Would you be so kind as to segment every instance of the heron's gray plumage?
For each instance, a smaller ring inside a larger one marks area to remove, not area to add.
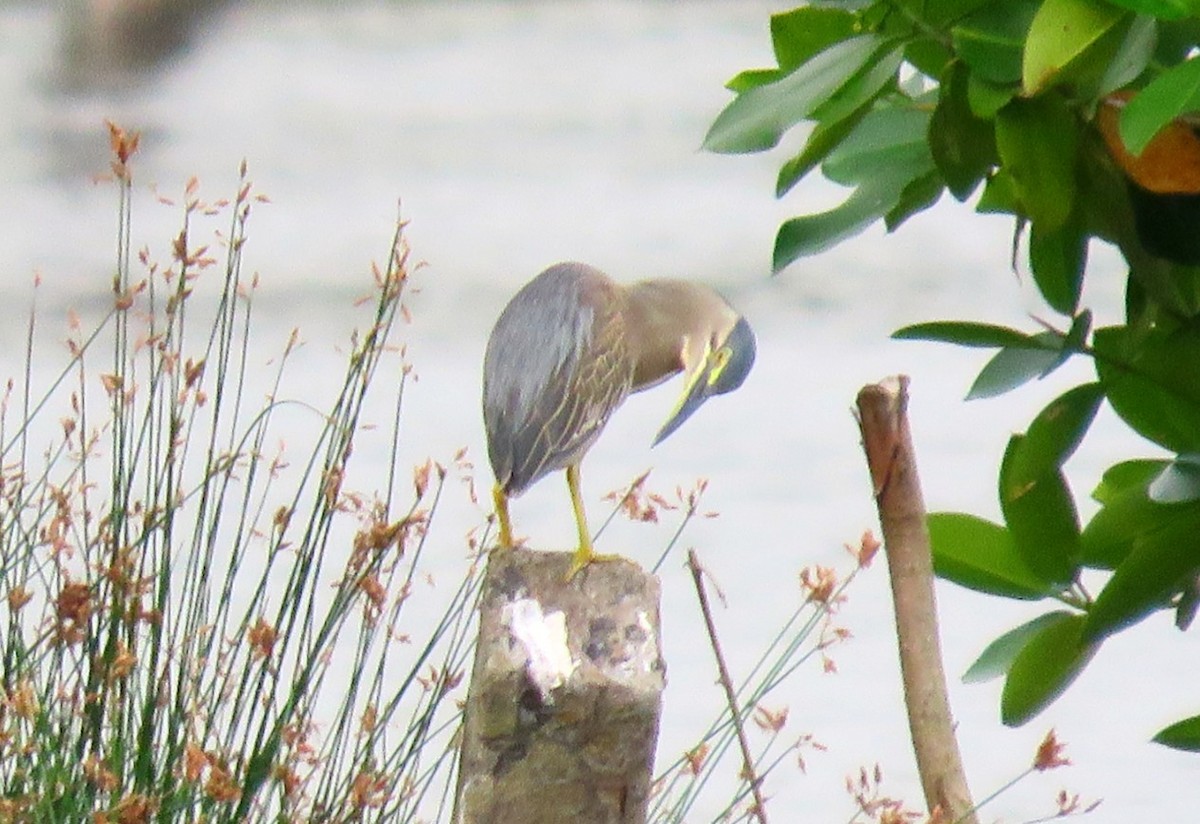
[[[552,266],[522,288],[503,311],[493,330],[485,356],[483,402],[490,457],[498,482],[507,494],[517,495],[549,472],[564,468],[581,458],[599,434],[612,411],[623,401],[630,389],[634,366],[622,329],[625,296],[621,288],[600,271],[580,263],[565,263]]]

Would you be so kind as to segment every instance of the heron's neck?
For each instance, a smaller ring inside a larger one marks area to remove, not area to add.
[[[648,388],[695,364],[703,351],[706,337],[711,333],[703,323],[717,313],[731,313],[725,301],[709,288],[688,282],[675,280],[653,280],[636,283],[629,287],[627,320],[630,344],[636,366],[633,383],[634,392]]]

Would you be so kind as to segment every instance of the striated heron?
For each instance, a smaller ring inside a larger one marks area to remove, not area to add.
[[[502,548],[514,545],[508,502],[550,472],[565,468],[580,542],[571,566],[571,576],[595,558],[580,491],[580,462],[627,394],[649,388],[682,371],[686,376],[682,397],[652,443],[659,443],[677,429],[707,398],[739,388],[754,362],[756,344],[750,325],[711,288],[678,280],[649,280],[623,287],[592,266],[569,261],[549,267],[522,288],[501,313],[489,339],[484,362],[483,409],[489,456],[495,475],[494,498]]]

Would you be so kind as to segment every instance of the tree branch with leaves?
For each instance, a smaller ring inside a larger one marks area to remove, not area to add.
[[[1050,375],[1073,358],[1091,361],[1095,380],[1068,388],[1010,440],[1000,462],[997,481],[1002,523],[961,512],[929,515],[934,568],[941,577],[988,595],[1047,603],[1046,613],[994,640],[967,673],[968,680],[1004,676],[1000,715],[1007,725],[1023,725],[1061,695],[1111,636],[1162,610],[1174,611],[1178,627],[1188,628],[1200,600],[1200,128],[1200,3],[1195,0],[881,0],[818,3],[770,18],[776,66],[742,72],[727,84],[736,96],[714,120],[703,145],[721,154],[767,151],[795,126],[809,128],[804,146],[780,165],[775,194],[783,198],[816,172],[848,189],[845,201],[831,210],[795,216],[779,226],[772,257],[775,272],[849,239],[880,220],[890,232],[946,194],[980,212],[1012,215],[1015,249],[1027,262],[1034,285],[1054,316],[1029,331],[966,320],[935,319],[898,330],[893,336],[995,350],[971,387],[967,398],[989,398]],[[1148,449],[1105,470],[1091,494],[1099,508],[1084,524],[1062,467],[1080,447],[1100,406],[1106,403]],[[1093,311],[1082,302],[1091,245],[1115,246],[1128,266],[1122,322],[1095,328]],[[1160,730],[1154,740],[1181,749],[1200,750],[1200,714]]]

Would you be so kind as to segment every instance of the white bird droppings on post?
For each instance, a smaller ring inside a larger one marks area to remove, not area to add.
[[[502,614],[502,620],[516,642],[523,648],[526,658],[526,673],[531,683],[537,687],[544,702],[548,702],[550,692],[565,683],[577,667],[577,662],[572,658],[568,645],[565,613],[561,611],[543,612],[541,604],[534,599],[524,598],[505,605]]]

